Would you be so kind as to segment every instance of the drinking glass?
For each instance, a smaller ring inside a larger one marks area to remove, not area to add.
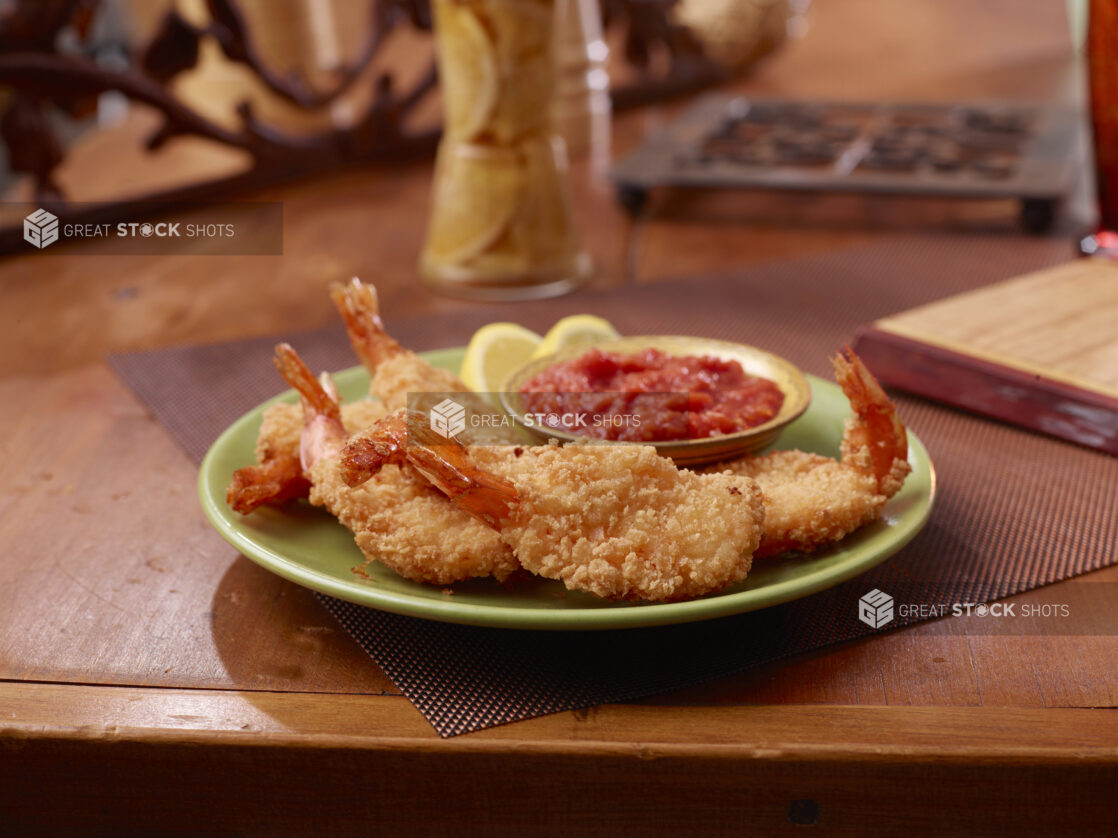
[[[435,34],[445,121],[435,169],[431,214],[419,267],[428,286],[455,296],[502,300],[543,297],[563,293],[583,282],[590,274],[590,259],[581,246],[575,227],[564,142],[553,129],[550,112],[556,84],[555,0],[434,0]]]

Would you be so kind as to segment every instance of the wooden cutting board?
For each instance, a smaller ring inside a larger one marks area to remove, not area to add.
[[[1080,259],[1063,265],[1023,276],[883,318],[859,330],[854,347],[879,378],[888,385],[1093,448],[1118,455],[1118,264],[1106,260]]]

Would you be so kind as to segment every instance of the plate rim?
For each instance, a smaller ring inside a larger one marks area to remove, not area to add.
[[[219,535],[244,556],[264,568],[303,587],[362,606],[402,615],[457,624],[500,628],[561,631],[641,628],[714,619],[782,604],[823,591],[862,574],[892,557],[911,541],[926,525],[936,501],[937,481],[935,469],[924,443],[909,429],[909,461],[927,468],[928,491],[916,518],[908,520],[885,547],[832,568],[820,568],[806,575],[778,581],[763,587],[669,603],[619,603],[619,607],[561,610],[544,610],[438,600],[362,586],[306,567],[247,537],[235,528],[232,512],[225,503],[223,479],[216,472],[216,463],[226,446],[268,407],[276,403],[295,401],[294,390],[287,390],[253,407],[225,428],[211,445],[198,468],[197,491],[204,516]],[[464,348],[454,347],[420,354],[436,363],[454,358]],[[337,372],[334,377],[343,380],[366,373],[357,365]],[[811,388],[820,386],[838,389],[836,384],[804,372]]]

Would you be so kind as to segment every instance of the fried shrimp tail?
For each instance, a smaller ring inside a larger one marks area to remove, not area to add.
[[[275,364],[283,376],[299,391],[303,406],[304,425],[310,421],[310,432],[304,427],[291,439],[292,430],[288,426],[292,418],[290,405],[277,405],[266,414],[258,444],[258,465],[235,470],[226,495],[227,503],[237,512],[245,515],[266,504],[276,504],[307,497],[311,486],[307,474],[314,461],[340,446],[345,434],[335,388],[331,379],[324,374],[322,382],[317,381],[288,343],[276,346]]]
[[[777,451],[714,466],[709,471],[725,470],[754,478],[761,487],[765,508],[764,536],[755,556],[761,558],[792,551],[809,552],[840,539],[878,518],[887,500],[899,491],[911,468],[907,460],[907,432],[892,402],[859,357],[848,347],[832,359],[837,380],[850,403],[853,415],[845,422],[840,461],[803,451]]]
[[[911,469],[907,461],[908,445],[906,427],[897,414],[895,406],[858,356],[847,346],[842,354],[836,354],[832,359],[836,380],[849,400],[854,414],[847,424],[842,443],[842,460],[856,468],[866,470],[863,458],[867,453],[870,460],[869,471],[876,480],[879,491],[887,496],[895,494]]]
[[[401,414],[397,412],[376,423],[373,428],[355,435],[347,442],[340,455],[341,476],[345,484],[351,488],[356,488],[369,480],[387,465],[403,465],[407,462],[406,449],[406,427],[398,429],[397,424],[404,424]]]
[[[350,487],[356,487],[367,481],[384,466],[409,464],[457,506],[495,529],[500,529],[500,522],[508,518],[513,507],[519,500],[515,487],[511,482],[484,470],[474,462],[466,448],[453,439],[443,439],[425,426],[420,415],[397,411],[366,431],[356,435],[347,443],[340,456],[343,481]]]
[[[380,398],[389,411],[406,406],[408,393],[439,392],[465,392],[468,388],[453,374],[434,367],[418,355],[400,345],[385,329],[379,313],[378,298],[374,287],[354,278],[347,283],[331,285],[330,294],[345,324],[351,345],[370,376],[369,395]]]
[[[284,380],[299,393],[304,413],[304,428],[300,445],[300,459],[303,471],[309,473],[317,461],[336,455],[344,443],[346,436],[336,391],[332,379],[324,374],[322,380],[316,379],[292,347],[285,342],[275,347],[274,363]]]
[[[328,292],[344,322],[351,345],[356,355],[367,370],[373,371],[387,360],[408,352],[386,332],[379,314],[379,303],[375,287],[361,282],[355,277],[345,284],[333,283]]]
[[[281,503],[308,496],[311,484],[304,476],[299,458],[288,453],[271,458],[256,466],[247,466],[235,471],[225,497],[229,506],[239,513],[248,514],[263,505]]]

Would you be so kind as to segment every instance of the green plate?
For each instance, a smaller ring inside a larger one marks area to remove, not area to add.
[[[226,540],[253,561],[291,581],[328,595],[390,612],[455,623],[525,629],[573,630],[642,627],[709,619],[754,610],[800,598],[838,584],[882,562],[911,540],[926,522],[932,506],[935,484],[934,471],[926,450],[915,434],[909,433],[911,473],[902,490],[887,503],[881,520],[860,530],[832,548],[806,557],[764,560],[756,563],[748,579],[716,595],[680,603],[612,603],[587,594],[566,591],[562,583],[533,578],[504,586],[491,579],[469,581],[442,588],[414,583],[375,563],[366,569],[371,577],[365,580],[351,571],[364,561],[349,532],[327,513],[302,501],[281,509],[263,508],[245,517],[234,512],[225,503],[225,490],[235,469],[251,463],[262,411],[277,401],[296,401],[290,390],[239,418],[217,439],[203,461],[199,473],[199,495],[206,517]],[[836,385],[808,375],[813,394],[811,408],[785,430],[776,448],[795,448],[837,457],[844,419],[849,413],[849,404]],[[358,399],[367,393],[368,377],[361,367],[338,372],[336,379],[343,399]],[[462,349],[447,349],[425,355],[435,365],[456,371],[462,358]]]

